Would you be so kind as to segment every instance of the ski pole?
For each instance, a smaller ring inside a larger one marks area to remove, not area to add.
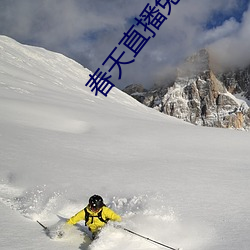
[[[156,241],[144,236],[130,230],[125,228],[121,228],[124,230],[130,233],[145,239],[152,242],[167,248],[173,250],[181,250],[178,248],[174,248],[166,245],[162,243]]]
[[[49,229],[48,228],[42,224],[42,223],[37,220],[37,223],[43,227],[45,231]]]

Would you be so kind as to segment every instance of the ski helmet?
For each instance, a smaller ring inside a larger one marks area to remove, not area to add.
[[[103,201],[102,197],[98,195],[94,195],[90,197],[89,201],[89,205],[91,209],[96,210],[97,210],[103,207],[104,204]]]

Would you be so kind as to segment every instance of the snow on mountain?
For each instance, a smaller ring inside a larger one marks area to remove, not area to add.
[[[149,91],[139,88],[138,85],[131,85],[123,90],[142,103],[159,111],[197,125],[213,127],[241,129],[248,130],[250,127],[250,109],[248,105],[249,89],[249,68],[242,70],[236,70],[225,73],[219,72],[218,68],[208,50],[203,49],[186,59],[184,63],[178,68],[176,78],[171,85],[167,84],[160,86],[155,86]],[[232,94],[238,94],[237,97]]]
[[[250,136],[248,132],[197,127],[160,113],[141,104],[129,96],[114,87],[107,97],[95,96],[85,84],[88,80],[90,71],[70,59],[58,54],[39,48],[22,45],[8,37],[0,36],[0,194],[1,228],[0,245],[1,249],[71,249],[110,250],[163,249],[161,247],[109,225],[101,233],[99,238],[91,244],[84,234],[84,223],[71,228],[62,239],[50,239],[43,232],[41,227],[36,223],[37,219],[52,228],[59,220],[58,215],[67,218],[79,211],[87,204],[89,196],[96,193],[102,195],[107,205],[113,209],[123,217],[122,226],[172,247],[180,247],[186,250],[210,250],[214,249],[227,250],[235,249],[248,250],[250,245],[249,235],[250,201],[249,141]]]

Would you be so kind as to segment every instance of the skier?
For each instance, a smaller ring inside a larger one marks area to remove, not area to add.
[[[75,224],[81,220],[85,220],[85,224],[89,229],[92,233],[92,238],[94,239],[97,235],[101,228],[104,227],[106,223],[110,220],[119,222],[121,221],[121,217],[109,208],[105,206],[105,205],[101,196],[98,195],[94,195],[89,198],[89,203],[86,207],[70,218],[67,222],[67,224],[71,225]]]

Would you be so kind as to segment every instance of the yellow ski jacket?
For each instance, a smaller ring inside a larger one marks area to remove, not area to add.
[[[88,221],[85,221],[86,224],[92,233],[94,233],[96,232],[106,224],[104,221],[109,221],[108,220],[116,221],[120,222],[121,221],[121,217],[112,210],[109,208],[105,206],[103,206],[99,211],[95,212],[91,211],[88,207],[85,208],[89,214],[89,216]],[[67,221],[67,224],[69,224],[73,225],[82,220],[85,220],[85,210],[83,209],[73,216]],[[98,213],[99,215],[101,210],[102,211],[101,214],[103,221],[98,218]]]

